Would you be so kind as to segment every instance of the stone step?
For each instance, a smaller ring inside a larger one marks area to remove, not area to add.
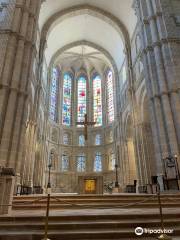
[[[159,205],[157,204],[159,203],[138,203],[134,204],[134,203],[128,205],[125,203],[120,205],[112,203],[110,204],[71,204],[73,205],[67,204],[60,204],[56,203],[58,204],[50,204],[50,209],[77,209],[82,208],[86,209],[91,208],[103,209],[108,208],[128,208],[146,208],[155,208],[157,209]],[[13,205],[12,209],[15,210],[41,210],[46,209],[46,204],[22,204],[19,205]],[[180,208],[180,202],[178,203],[172,203],[168,202],[170,203],[162,203],[162,207],[165,208]]]
[[[132,208],[158,208],[158,200],[156,195],[133,195],[105,195],[103,196],[99,195],[93,196],[95,195],[74,195],[70,196],[58,195],[56,196],[52,195],[50,204],[50,208],[53,209],[85,208],[89,207],[94,208],[125,207]],[[14,198],[13,203],[13,209],[16,210],[25,209],[23,210],[28,210],[45,209],[47,200],[46,196],[19,196]],[[161,198],[162,206],[172,208],[170,207],[175,207],[180,208],[180,194],[172,194],[170,195],[162,195]]]
[[[123,203],[140,202],[147,201],[150,203],[155,203],[158,201],[157,197],[133,199],[103,199],[71,199],[53,198],[52,196],[51,201],[53,203],[90,203],[100,203],[98,204],[105,203]],[[18,204],[34,203],[39,203],[37,202],[43,203],[47,201],[47,199],[45,196],[43,199],[39,198],[29,199],[19,199],[13,200],[13,204]],[[178,202],[180,199],[180,198],[161,198],[162,203],[167,203],[170,201],[174,202]]]
[[[156,219],[151,220],[147,221],[139,221],[135,219],[133,222],[129,219],[128,221],[114,221],[108,220],[110,221],[88,221],[84,222],[80,221],[58,222],[54,222],[50,221],[48,229],[51,230],[65,230],[69,229],[70,230],[78,228],[79,229],[102,229],[107,228],[105,229],[112,228],[110,229],[124,228],[122,229],[129,228],[129,225],[130,226],[135,229],[136,227],[140,226],[144,228],[156,228],[156,227],[160,228],[161,225],[160,220]],[[33,222],[29,221],[25,223],[23,222],[0,222],[0,232],[4,230],[14,231],[18,228],[23,228],[23,231],[34,230],[43,230],[44,228],[45,221],[39,222]],[[172,219],[168,220],[164,220],[164,226],[167,228],[175,227],[180,227],[180,219]]]
[[[134,232],[135,228],[138,226],[145,228],[160,228],[160,219],[157,198],[155,195],[130,195],[125,194],[123,195],[104,195],[106,196],[92,195],[75,195],[69,196],[63,195],[54,195],[50,204],[49,231],[49,238],[52,240],[91,240],[89,239],[98,240],[106,239],[109,240],[115,240],[122,239],[126,240],[137,239],[144,239],[148,240],[157,239],[157,234],[153,236],[147,235],[142,237],[137,237]],[[29,196],[15,197],[13,203],[13,208],[12,215],[0,216],[0,240],[40,240],[43,238],[45,223],[46,204],[47,198],[41,195],[42,196]],[[169,195],[164,195],[161,197],[163,209],[164,224],[166,228],[175,230],[174,235],[176,237],[180,236],[180,218],[178,217],[180,214],[180,195],[174,194]]]
[[[96,200],[104,200],[102,201],[111,200],[126,200],[130,199],[134,200],[136,199],[138,200],[144,198],[155,198],[158,196],[155,194],[131,194],[107,195],[67,195],[55,194],[50,195],[55,198],[55,197],[65,200],[63,199],[70,200],[89,200],[87,201]],[[14,196],[14,200],[32,200],[35,198],[46,198],[46,195],[23,195],[21,196]],[[168,198],[173,198],[180,199],[180,193],[176,194],[161,194],[161,198],[163,199]]]
[[[102,239],[129,239],[133,237],[134,238],[140,239],[140,237],[137,237],[134,232],[134,229],[131,228],[127,229],[97,229],[90,230],[84,229],[78,230],[80,229],[74,229],[65,231],[59,230],[53,231],[55,230],[49,230],[48,233],[48,237],[52,240],[57,240],[61,239],[62,240],[83,239],[87,238],[88,239],[95,239],[93,238]],[[33,236],[33,240],[39,240],[43,237],[44,231],[40,230],[22,231],[20,232],[16,230],[10,233],[6,231],[1,231],[0,234],[1,237],[6,236],[16,236],[16,239],[19,239],[19,236],[24,236],[24,240],[28,238],[28,236]],[[174,227],[175,233],[179,235],[180,235],[180,228],[178,228]],[[152,234],[150,237],[152,237],[158,238],[157,237],[161,234]],[[148,235],[146,235],[148,238]]]
[[[129,220],[133,222],[134,220],[143,221],[149,220],[150,221],[155,219],[159,219],[159,212],[147,213],[136,212],[132,213],[132,212],[125,213],[121,213],[117,212],[117,214],[113,214],[99,213],[93,213],[91,214],[92,209],[89,209],[90,214],[88,215],[87,213],[88,211],[84,214],[78,212],[76,215],[76,211],[74,214],[67,214],[60,211],[52,212],[50,214],[49,221],[55,222],[74,221],[95,221],[108,220],[129,221]],[[16,211],[16,215],[11,216],[1,215],[0,218],[0,222],[12,222],[10,221],[19,222],[25,222],[29,221],[36,222],[44,221],[45,211],[38,216],[34,216],[32,211],[32,215],[29,215],[21,212],[19,216],[18,215],[18,211]],[[179,220],[179,217],[180,213],[169,213],[163,212],[163,215],[164,219],[168,219],[172,220],[178,218]],[[56,215],[51,215],[54,214]]]

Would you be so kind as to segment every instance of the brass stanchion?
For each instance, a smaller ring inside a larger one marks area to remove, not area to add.
[[[48,237],[48,229],[49,217],[49,213],[50,199],[50,192],[49,192],[47,196],[47,201],[46,214],[45,227],[45,231],[44,238],[41,240],[50,240]],[[50,190],[49,188],[48,191],[50,191]]]
[[[47,201],[46,212],[45,225],[45,229],[44,238],[41,240],[51,240],[48,237],[48,231],[49,217],[50,201],[51,195],[50,197],[51,189],[50,175],[50,171],[52,166],[51,162],[48,166],[49,171],[48,172],[48,177],[47,192]],[[52,159],[53,154],[51,151],[51,161]]]
[[[161,198],[160,193],[160,187],[158,182],[157,187],[157,193],[158,201],[159,209],[161,224],[161,229],[164,233],[164,222],[162,210]],[[172,240],[172,238],[167,235],[165,233],[161,234],[158,238],[160,240]]]

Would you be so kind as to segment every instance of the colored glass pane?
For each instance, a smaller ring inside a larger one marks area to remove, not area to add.
[[[77,157],[77,170],[78,172],[82,172],[85,171],[86,165],[86,159],[84,154],[80,155]]]
[[[62,171],[68,171],[69,167],[69,156],[65,155],[62,155]]]
[[[99,134],[97,134],[95,138],[95,145],[100,145],[101,143],[101,135]]]
[[[86,96],[87,98],[86,94],[87,90],[86,89],[86,78],[83,76],[81,76],[78,80],[78,110],[77,108],[78,115],[78,122],[80,122],[84,121],[84,116],[86,113]]]
[[[85,139],[84,135],[80,135],[79,138],[79,146],[84,146],[85,144]]]
[[[63,94],[63,106],[62,117],[62,121],[63,125],[70,126],[71,124],[71,99],[72,83],[72,79],[70,75],[71,74],[66,73],[65,75],[64,73],[64,77]]]
[[[94,122],[96,122],[95,126],[101,126],[102,124],[102,94],[101,83],[101,79],[99,75],[97,75],[93,80],[93,98],[94,114]]]
[[[63,136],[63,144],[68,145],[69,143],[69,137],[67,133],[66,132]]]
[[[112,71],[109,71],[107,75],[107,106],[108,122],[110,123],[114,121],[114,103],[113,88],[113,75]]]
[[[94,171],[97,172],[101,172],[102,170],[102,158],[101,153],[96,153],[95,159],[94,162]]]
[[[50,118],[51,120],[56,121],[57,109],[57,98],[58,82],[58,72],[56,68],[53,68],[52,75],[51,87],[50,102],[50,112],[49,110]]]

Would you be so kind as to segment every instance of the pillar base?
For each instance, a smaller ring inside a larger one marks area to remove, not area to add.
[[[152,194],[153,192],[152,188],[152,184],[147,184],[146,188],[147,186],[147,194]]]
[[[112,191],[113,194],[119,193],[120,191],[119,187],[114,187]]]
[[[41,186],[33,186],[33,194],[43,194],[43,190]]]
[[[32,194],[32,187],[26,186],[27,185],[22,185],[21,188],[21,195],[27,195]]]
[[[142,186],[138,186],[138,192],[141,193],[147,193],[147,186],[145,185],[140,185]]]
[[[10,214],[10,213],[12,209],[12,204],[14,188],[15,181],[15,177],[10,175],[3,175],[3,173],[0,177],[0,190],[1,188],[0,195],[0,215],[3,214]]]

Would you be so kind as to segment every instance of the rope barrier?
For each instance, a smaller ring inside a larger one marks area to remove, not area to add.
[[[51,199],[55,199],[57,202],[64,203],[71,206],[84,207],[89,207],[93,208],[93,207],[97,209],[97,208],[102,209],[106,208],[110,208],[110,207],[102,206],[103,207],[99,206],[94,206],[90,204],[76,204],[69,201],[63,200],[53,196],[51,196]],[[133,203],[117,205],[111,207],[112,208],[122,208],[126,207],[139,205],[143,203],[147,202],[153,199],[156,199],[156,195],[153,195],[153,196],[147,199],[142,199],[144,200]],[[38,202],[43,199],[45,198],[43,196],[43,198],[33,201],[17,203],[12,205],[13,206],[15,207],[25,203],[25,204],[29,204],[33,203]],[[10,204],[9,206],[11,206]],[[52,202],[51,203],[52,205]]]
[[[97,208],[101,209],[104,208],[108,208],[110,207],[100,206],[94,206],[90,204],[76,204],[66,200],[61,199],[57,198],[59,197],[51,196],[51,200],[55,199],[56,201],[57,202],[64,203],[71,206],[84,207],[89,207],[93,208],[93,207],[97,209]],[[154,196],[147,198],[149,199],[145,198],[141,201],[139,201],[131,203],[118,205],[112,206],[112,208],[122,208],[131,206],[135,206],[139,205],[143,203],[145,203],[153,199],[155,199],[156,201],[157,195],[152,195]],[[27,205],[37,203],[43,200],[46,200],[46,196],[43,196],[43,197],[36,199],[32,201],[28,201],[18,202],[20,203],[16,202],[15,204],[1,204],[0,206],[15,206],[13,207],[21,206],[23,204]],[[166,198],[166,200],[177,201],[178,199],[179,198],[173,199],[175,198]],[[162,199],[163,201],[163,196]],[[52,202],[51,203],[52,205]]]

